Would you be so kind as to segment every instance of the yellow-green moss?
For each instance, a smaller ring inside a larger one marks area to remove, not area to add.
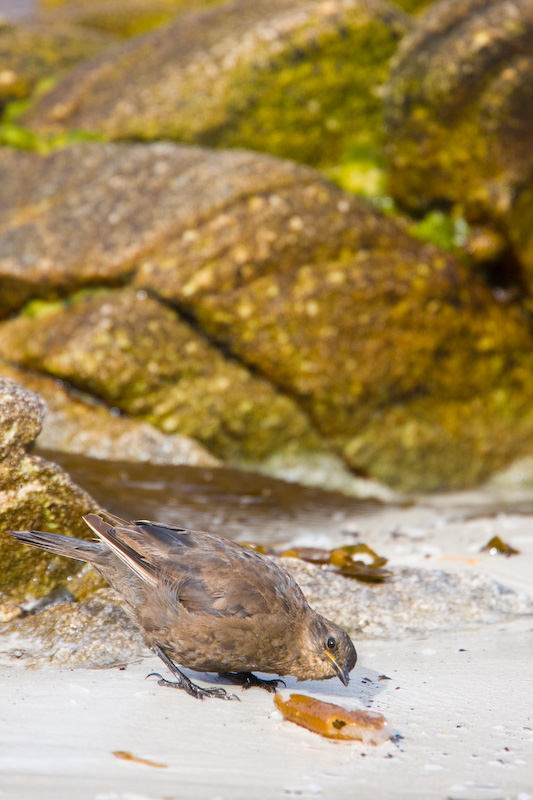
[[[347,24],[341,31],[329,32],[312,40],[294,41],[282,56],[274,58],[265,68],[247,67],[235,71],[225,97],[227,124],[202,136],[202,143],[224,147],[242,146],[315,165],[330,165],[352,159],[358,150],[371,157],[378,154],[382,145],[381,102],[378,89],[387,77],[388,61],[397,46],[398,36],[381,21],[367,21],[360,26]]]

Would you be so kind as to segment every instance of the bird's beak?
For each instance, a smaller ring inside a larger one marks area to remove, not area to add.
[[[335,670],[338,676],[344,685],[344,686],[348,686],[349,682],[349,670],[345,667],[341,667],[337,661],[334,658],[328,651],[324,650],[325,655],[327,656],[332,663]]]

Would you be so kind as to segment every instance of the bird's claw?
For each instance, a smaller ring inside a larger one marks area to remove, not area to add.
[[[220,673],[221,676],[235,684],[241,685],[243,689],[248,689],[254,687],[262,688],[271,693],[276,693],[279,684],[286,688],[286,683],[281,679],[273,679],[267,680],[258,677],[252,673]]]
[[[159,673],[153,672],[146,676],[146,680],[150,677],[154,677],[158,678],[158,685],[179,689],[183,689],[192,696],[198,699],[203,699],[207,697],[212,697],[227,700],[236,700],[240,702],[240,698],[234,694],[229,694],[223,687],[202,688],[191,682],[170,681],[164,678]]]

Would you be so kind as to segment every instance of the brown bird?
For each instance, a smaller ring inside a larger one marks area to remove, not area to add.
[[[12,536],[24,543],[92,564],[113,588],[122,595],[127,611],[143,632],[148,645],[162,660],[176,678],[175,682],[167,681],[155,672],[159,684],[183,689],[197,698],[214,697],[233,699],[223,688],[204,689],[191,682],[174,664],[204,672],[214,672],[243,687],[258,686],[274,692],[280,680],[264,680],[252,675],[253,671],[295,676],[300,680],[320,680],[338,676],[346,687],[357,657],[353,642],[342,628],[321,616],[310,607],[296,581],[269,558],[231,541],[211,534],[144,520],[129,523],[104,511],[107,521],[92,513],[83,518],[99,539],[91,542],[63,535],[33,531],[10,531]]]

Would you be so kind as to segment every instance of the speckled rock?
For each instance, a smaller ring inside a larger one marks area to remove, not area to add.
[[[388,136],[387,152],[390,170],[390,191],[398,201],[412,210],[420,211],[432,206],[454,206],[475,223],[491,223],[496,230],[503,228],[531,276],[533,272],[533,240],[530,221],[533,215],[532,185],[533,153],[533,0],[445,0],[431,6],[408,36],[404,38],[392,62],[390,78],[385,94],[385,118]]]
[[[106,404],[159,427],[165,433],[181,433],[198,439],[216,455],[241,464],[270,458],[278,452],[325,453],[333,449],[356,472],[405,491],[471,486],[529,452],[533,430],[531,330],[519,307],[502,304],[455,259],[409,237],[399,223],[386,218],[364,202],[334,187],[311,169],[263,155],[240,151],[216,152],[162,142],[154,145],[79,145],[46,157],[0,152],[4,180],[0,184],[0,269],[3,273],[4,314],[36,296],[47,300],[26,303],[20,317],[0,325],[0,354],[10,360],[64,379]],[[129,281],[139,293],[109,289]]]
[[[46,412],[46,405],[43,399],[34,393],[29,392],[12,380],[0,380],[0,460],[4,459],[13,451],[21,450],[36,438],[41,428],[43,418]]]
[[[321,449],[320,440],[305,416],[290,399],[280,394],[266,381],[251,374],[234,360],[227,358],[172,310],[144,293],[125,289],[81,300],[39,319],[18,318],[0,325],[0,351],[4,357],[64,379],[130,415],[150,422],[167,433],[180,432],[202,441],[215,454],[227,459],[246,457],[258,459],[271,452],[295,445],[300,449]]]
[[[334,164],[353,152],[376,153],[382,145],[380,88],[386,78],[389,59],[409,25],[409,16],[385,0],[339,0],[335,4],[316,0],[303,0],[296,5],[290,0],[236,0],[223,6],[186,16],[143,37],[126,43],[120,52],[73,71],[29,113],[25,121],[34,129],[57,132],[77,128],[98,131],[113,139],[169,139],[220,147],[248,147],[316,165]]]
[[[204,466],[217,466],[220,462],[197,442],[188,437],[177,434],[166,435],[150,424],[136,421],[113,413],[103,404],[90,403],[79,394],[67,389],[61,381],[13,367],[6,362],[0,364],[0,375],[16,381],[46,400],[47,412],[41,424],[41,429],[35,441],[38,448],[82,454],[92,458],[120,461],[132,461],[179,465]]]
[[[530,331],[518,308],[502,306],[452,258],[406,238],[398,230],[396,248],[388,252],[361,250],[355,258],[298,267],[289,272],[263,276],[228,292],[197,298],[196,314],[204,329],[292,396],[305,408],[325,438],[343,455],[352,468],[401,490],[429,490],[472,485],[528,449],[533,431]]]
[[[398,230],[369,207],[332,186],[313,171],[286,161],[243,151],[214,152],[203,149],[163,143],[148,145],[101,145],[85,143],[63,149],[47,157],[0,148],[0,281],[0,315],[19,308],[31,298],[55,298],[85,286],[121,284],[141,271],[140,286],[155,290],[167,299],[186,298],[203,288],[229,287],[253,274],[282,269],[310,260],[336,257],[348,248],[352,251],[379,240],[392,246]],[[40,309],[34,306],[26,312],[39,316]]]
[[[85,30],[66,24],[38,23],[32,22],[18,25],[0,25],[0,108],[10,101],[24,99],[32,93],[39,80],[56,78],[81,61],[98,55],[115,43],[113,37]]]
[[[463,629],[504,620],[513,615],[533,614],[533,596],[524,592],[515,592],[487,576],[479,573],[466,574],[415,568],[395,568],[390,579],[380,584],[363,584],[293,558],[284,558],[280,562],[296,579],[310,604],[320,613],[341,625],[356,640],[365,636],[395,638],[407,635],[421,635],[436,631]]]
[[[62,603],[46,609],[40,613],[13,620],[3,626],[0,638],[0,658],[1,662],[19,661],[26,666],[41,666],[48,663],[60,668],[85,667],[101,668],[121,665],[149,654],[139,629],[120,606],[118,596],[112,589],[99,589],[89,598],[81,602]]]
[[[41,398],[8,379],[0,378],[0,556],[2,563],[2,576],[0,582],[0,595],[16,599],[32,593],[43,593],[51,589],[77,568],[75,564],[65,564],[65,559],[51,558],[43,552],[22,547],[7,535],[9,529],[43,528],[50,531],[63,531],[86,536],[86,527],[80,516],[98,507],[94,500],[72,482],[68,475],[55,465],[25,452],[25,446],[34,439],[39,431],[45,405]]]

